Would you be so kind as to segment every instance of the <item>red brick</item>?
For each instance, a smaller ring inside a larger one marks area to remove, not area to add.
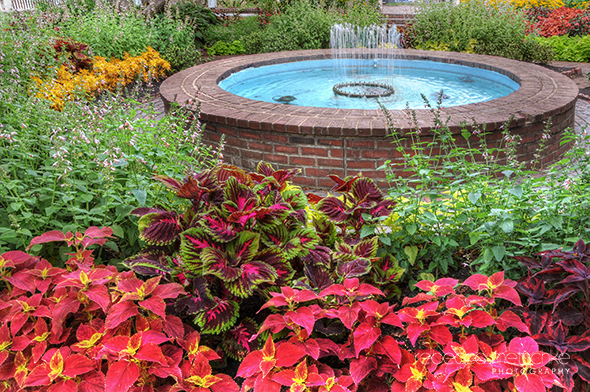
[[[336,139],[318,139],[317,142],[320,145],[325,145],[340,146],[340,148],[343,144],[342,140]]]
[[[323,189],[328,189],[332,188],[335,184],[331,179],[327,178],[321,178],[317,180],[318,184],[318,188],[319,187]]]
[[[261,134],[259,133],[249,132],[241,131],[240,133],[240,137],[246,139],[260,140],[261,138]]]
[[[306,156],[318,156],[327,157],[329,154],[329,149],[327,148],[319,148],[305,147],[301,147],[301,155]]]
[[[344,150],[340,149],[331,149],[330,152],[330,157],[335,158],[343,158],[344,154]]]
[[[374,169],[376,168],[375,163],[375,161],[359,160],[348,160],[347,163],[347,167],[350,169]]]
[[[339,159],[317,158],[317,165],[320,167],[343,167],[343,161],[344,160],[340,159]]]
[[[390,151],[386,150],[366,150],[362,152],[363,159],[364,158],[390,158],[391,154]]]
[[[347,143],[347,147],[352,148],[374,148],[374,142],[371,140],[348,140]]]
[[[327,177],[330,173],[331,175],[331,171],[327,169],[321,169],[308,167],[306,168],[305,169],[305,174],[306,176],[319,177]]]
[[[313,188],[317,187],[317,180],[314,178],[305,177],[301,176],[296,176],[293,178],[293,182],[295,185],[313,187]]]
[[[264,153],[264,160],[265,160],[269,163],[282,163],[287,164],[288,162],[288,157],[285,155],[274,154],[270,154],[266,153],[265,155]]]
[[[217,126],[217,131],[226,135],[231,136],[237,136],[238,134],[237,130],[232,128],[230,128],[223,126]]]
[[[386,178],[385,172],[383,171],[369,170],[363,170],[361,171],[363,175],[364,176],[370,178],[373,180],[381,180]],[[350,168],[349,171],[350,173]]]
[[[250,149],[267,152],[272,152],[273,148],[273,146],[271,145],[258,143],[250,141],[248,145]]]
[[[214,134],[212,133],[208,135],[208,140],[218,143],[221,139],[221,135],[217,134]]]
[[[259,160],[257,161],[263,160],[263,154],[259,152],[244,150],[242,150],[242,152],[241,156],[244,158],[248,159]]]
[[[310,166],[314,166],[315,164],[315,159],[313,158],[305,157],[291,156],[289,160],[292,165]]]
[[[299,149],[298,147],[279,145],[275,145],[275,152],[280,153],[291,154],[295,154],[295,155],[299,154]]]
[[[270,142],[286,144],[288,142],[288,138],[287,136],[283,136],[270,134],[266,134],[263,138],[265,141]]]
[[[240,147],[244,147],[245,142],[237,138],[232,137],[228,137],[225,139],[226,145]]]

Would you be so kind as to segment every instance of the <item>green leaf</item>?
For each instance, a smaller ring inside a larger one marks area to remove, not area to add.
[[[146,201],[147,195],[146,191],[143,189],[134,189],[131,191],[139,203],[140,206],[144,206]]]
[[[60,207],[52,206],[45,208],[45,210],[46,216],[50,216],[54,214],[56,212],[60,210]]]
[[[431,238],[432,242],[438,246],[440,247],[442,243],[441,240],[442,239],[438,236],[434,236],[432,237]]]
[[[493,259],[494,255],[491,249],[486,247],[483,253],[483,255],[484,263],[488,263]]]
[[[561,216],[550,216],[548,220],[551,225],[552,226],[557,229],[561,229],[562,227],[563,221],[563,217]]]
[[[509,234],[513,232],[514,228],[514,224],[512,220],[505,220],[501,222],[500,221],[499,227],[507,234]]]
[[[516,186],[507,190],[509,193],[515,196],[520,199],[523,195],[523,190],[521,186],[519,185]]]
[[[501,174],[503,174],[508,178],[512,177],[511,176],[514,172],[510,170],[505,170],[501,172],[503,173]]]
[[[124,238],[124,232],[123,228],[120,225],[114,224],[110,226],[113,231],[113,234],[118,237],[120,238]]]
[[[374,235],[375,231],[374,227],[366,225],[361,228],[361,230],[360,237],[363,238],[368,237],[366,236]]]
[[[379,239],[382,243],[388,246],[392,245],[391,244],[391,239],[387,236],[380,236]]]
[[[64,203],[68,203],[70,201],[74,199],[74,197],[69,195],[64,195],[63,197],[62,195],[62,200]]]
[[[481,198],[482,195],[481,192],[470,192],[468,195],[468,197],[470,201],[473,205],[476,205],[477,201]]]
[[[496,260],[499,262],[503,259],[506,251],[506,247],[501,245],[497,245],[499,246],[494,246],[492,249],[493,254]]]
[[[9,207],[11,211],[8,212],[12,212],[19,211],[22,206],[22,203],[15,202],[11,202],[13,203],[10,203]]]
[[[428,211],[424,211],[424,214],[425,218],[433,222],[437,222],[438,221],[436,217],[432,212]]]
[[[416,230],[417,230],[417,226],[414,224],[410,224],[406,226],[405,225],[405,230],[411,235],[415,234]]]
[[[470,233],[469,234],[469,242],[471,245],[475,245],[481,238],[481,234],[480,233],[472,232]]]
[[[409,261],[410,265],[412,265],[413,266],[416,260],[416,258],[418,254],[418,247],[414,245],[410,246],[406,246],[404,249],[405,254],[408,256]]]

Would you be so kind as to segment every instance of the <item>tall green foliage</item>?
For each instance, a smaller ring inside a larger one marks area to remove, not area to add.
[[[508,6],[498,5],[497,9],[487,3],[479,0],[469,0],[456,5],[447,2],[435,3],[431,2],[420,3],[415,22],[409,32],[413,48],[457,51],[500,56],[519,60],[547,62],[551,60],[551,52],[549,48],[540,44],[527,35],[527,27],[526,18],[522,11],[512,9]]]

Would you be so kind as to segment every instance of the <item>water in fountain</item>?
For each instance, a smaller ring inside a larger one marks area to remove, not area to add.
[[[387,27],[374,25],[363,27],[347,24],[337,24],[331,27],[330,40],[335,78],[340,81],[335,87],[334,91],[342,95],[353,96],[375,96],[391,94],[394,71],[394,62],[392,58],[392,52],[400,48],[400,40],[401,36],[394,24],[388,31]]]

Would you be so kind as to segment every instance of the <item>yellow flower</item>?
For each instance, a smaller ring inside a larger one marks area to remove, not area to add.
[[[34,75],[33,80],[36,86],[36,97],[52,101],[52,108],[59,111],[63,110],[64,103],[68,100],[73,100],[77,97],[92,98],[101,91],[106,90],[112,91],[119,87],[123,87],[137,80],[149,81],[151,77],[157,79],[163,76],[171,69],[169,63],[161,58],[154,49],[148,47],[142,55],[133,57],[126,53],[123,60],[114,59],[108,60],[99,56],[94,57],[92,70],[82,70],[74,74],[63,65],[57,70],[55,78],[45,81]]]

